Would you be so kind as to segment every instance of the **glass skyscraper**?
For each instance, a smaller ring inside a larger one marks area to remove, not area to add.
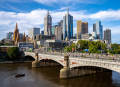
[[[64,41],[67,37],[67,39],[72,39],[73,37],[73,15],[72,17],[69,13],[69,9],[68,9],[67,13],[63,18],[63,39]]]
[[[103,40],[103,26],[101,25],[101,21],[97,21],[96,24],[93,24],[93,31],[96,32],[97,36],[97,39]]]
[[[55,35],[55,29],[57,26],[58,25],[54,25],[53,27],[52,25],[52,30],[51,31],[52,35]]]

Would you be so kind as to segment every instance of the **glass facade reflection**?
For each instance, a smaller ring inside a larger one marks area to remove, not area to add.
[[[95,28],[94,29],[97,35],[97,39],[98,39],[102,40],[103,38],[103,26],[101,25],[101,21],[97,21],[95,25],[94,24]]]
[[[72,17],[69,13],[69,8],[67,13],[63,18],[63,40],[67,39],[65,38],[72,39],[73,37],[73,15]]]

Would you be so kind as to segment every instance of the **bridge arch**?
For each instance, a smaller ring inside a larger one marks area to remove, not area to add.
[[[24,57],[26,56],[30,56],[34,58],[35,60],[36,58],[35,57],[35,53],[31,53],[25,52]]]
[[[35,58],[33,56],[29,55],[25,55],[23,60],[28,60],[35,61]]]
[[[54,61],[62,66],[64,66],[64,64],[62,60],[61,61],[56,59],[46,58],[42,58],[37,61],[47,60],[51,60]]]
[[[70,66],[70,68],[81,67],[95,67],[102,68],[114,71],[120,73],[120,69],[116,67],[113,66],[112,68],[112,66],[108,64],[107,66],[105,65],[102,66],[97,64],[96,65],[94,64],[95,65],[85,64],[77,64],[73,66]]]
[[[44,60],[45,59],[52,60],[63,66],[64,66],[64,57],[60,58],[62,57],[59,58],[58,56],[54,56],[50,57],[49,55],[42,54],[39,54],[38,57],[38,61]],[[25,52],[25,56],[30,56],[34,58],[36,61],[37,57],[35,55],[35,53]]]

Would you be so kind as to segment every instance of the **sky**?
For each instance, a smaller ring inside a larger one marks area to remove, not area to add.
[[[92,33],[93,29],[93,24],[97,22],[95,21],[101,21],[101,22],[103,26],[103,30],[107,29],[107,28],[111,29],[112,35],[112,43],[120,43],[120,5],[119,7],[120,0],[0,0],[0,40],[3,38],[5,38],[7,33],[10,32],[14,32],[16,22],[17,22],[19,30],[20,33],[24,33],[28,34],[28,29],[33,28],[31,27],[36,27],[40,28],[41,31],[44,30],[44,17],[46,16],[48,9],[50,12],[51,17],[52,15],[52,25],[54,25],[58,23],[59,21],[63,19],[63,17],[67,12],[67,8],[69,8],[69,12],[73,17],[73,31],[75,35],[77,31],[76,25],[77,21],[77,20],[81,20],[84,22],[88,22],[88,25],[89,33]]]

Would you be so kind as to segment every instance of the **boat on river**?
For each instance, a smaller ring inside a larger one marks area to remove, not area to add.
[[[24,73],[20,73],[20,74],[15,75],[15,77],[24,77],[26,75]]]

